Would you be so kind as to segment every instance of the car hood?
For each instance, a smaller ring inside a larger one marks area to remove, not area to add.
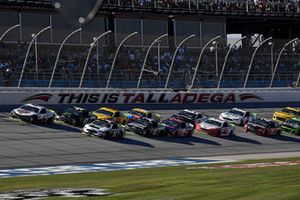
[[[101,114],[97,113],[99,114],[96,113],[92,113],[99,119],[111,119],[112,117],[107,115]]]
[[[201,128],[208,129],[217,129],[221,127],[212,124],[206,123],[205,122],[200,124]]]
[[[146,126],[141,124],[132,122],[133,123],[129,123],[128,126],[131,127],[144,128],[146,128]]]
[[[224,117],[232,119],[241,119],[242,117],[242,116],[234,114],[227,112],[223,113],[221,113],[221,116]]]
[[[31,116],[37,114],[34,112],[30,111],[20,108],[16,108],[18,109],[14,109],[14,112],[19,115],[26,116]]]
[[[86,128],[87,128],[99,131],[104,132],[106,132],[110,130],[109,128],[95,125],[93,124],[88,124],[83,127]]]
[[[265,129],[266,127],[263,126],[255,123],[248,123],[247,126],[249,126],[249,125],[257,128],[261,128]]]

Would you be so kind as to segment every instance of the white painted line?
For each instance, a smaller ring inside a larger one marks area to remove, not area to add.
[[[175,159],[153,160],[146,161],[124,162],[107,163],[87,164],[81,164],[58,166],[50,167],[30,168],[6,169],[0,170],[0,178],[18,177],[29,176],[40,176],[45,175],[64,174],[79,173],[94,172],[109,171],[126,170],[148,168],[161,167],[178,166],[185,165],[208,164],[218,163],[233,162],[233,160],[217,159],[212,159],[190,158],[177,158]]]

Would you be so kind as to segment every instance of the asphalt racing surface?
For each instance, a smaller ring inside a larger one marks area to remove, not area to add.
[[[98,138],[86,136],[80,133],[80,129],[59,123],[51,124],[43,124],[33,125],[18,121],[9,118],[8,113],[0,113],[0,169],[28,167],[51,166],[84,163],[99,163],[161,159],[184,157],[203,157],[233,155],[260,154],[283,152],[300,152],[300,136],[295,136],[285,135],[270,137],[264,137],[258,136],[252,133],[244,133],[242,127],[236,126],[235,134],[229,137],[217,138],[195,132],[193,137],[187,138],[156,137],[152,138],[146,138],[130,133],[126,135],[124,139],[116,139],[106,140]],[[275,110],[280,109],[268,108],[263,108],[259,109],[247,109],[256,113],[260,117],[270,118]],[[216,117],[222,112],[228,110],[220,109],[204,109],[200,112],[204,112],[211,117]],[[165,118],[178,111],[156,111],[164,118]]]

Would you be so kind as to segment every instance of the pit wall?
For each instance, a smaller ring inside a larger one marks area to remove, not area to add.
[[[192,109],[203,108],[256,107],[269,107],[296,106],[300,105],[300,88],[258,88],[236,89],[207,89],[183,91],[148,89],[139,90],[135,89],[99,89],[55,88],[51,89],[39,88],[0,88],[0,111],[5,112],[16,106],[26,103],[30,103],[44,105],[56,109],[62,109],[69,105],[77,105],[91,109],[95,109],[105,105],[119,109],[128,109],[133,107],[137,107],[160,110],[167,109],[179,109],[188,108]]]

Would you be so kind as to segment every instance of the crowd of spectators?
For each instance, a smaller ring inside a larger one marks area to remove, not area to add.
[[[174,9],[174,10],[178,9],[182,10],[186,9],[191,10],[196,10],[210,12],[217,12],[215,11],[224,12],[277,12],[284,13],[295,12],[299,11],[299,1],[297,0],[243,0],[108,0],[104,1],[104,6],[116,6],[121,8],[124,7],[133,7],[142,9],[145,8],[149,8],[161,10],[166,9],[170,10]]]
[[[114,79],[120,81],[137,81],[140,72],[142,67],[146,51],[146,47],[123,47],[118,55],[113,74]],[[12,84],[13,80],[18,80],[23,65],[27,44],[18,44],[16,48],[0,45],[0,81],[2,85],[7,85]],[[88,48],[86,46],[75,49],[65,49],[61,55],[55,74],[55,80],[79,80],[81,76],[86,59]],[[38,54],[38,66],[36,66],[36,58],[33,50],[30,52],[24,73],[24,79],[37,80],[49,80],[52,73],[57,51],[57,47],[50,50],[43,50],[48,48],[41,48]],[[88,68],[86,73],[87,79],[98,80],[106,80],[111,67],[115,51],[115,49],[110,47],[100,47],[98,53],[98,58],[95,50],[93,51],[88,63]],[[199,57],[200,49],[194,49],[181,47],[178,52],[174,63],[172,75],[173,78],[182,80],[191,77],[193,73]],[[239,46],[233,50],[227,62],[225,72],[225,76],[234,76],[242,79],[248,70],[250,59],[254,49],[248,48],[242,48]],[[215,51],[206,50],[199,68],[199,77],[207,77],[208,79],[217,80],[217,77],[221,70],[228,47],[218,47],[218,69],[216,69],[216,57]],[[153,48],[146,63],[146,69],[150,69],[155,71],[159,71],[159,76],[164,80],[169,70],[173,56],[173,52],[166,48],[161,48],[159,56],[156,48]],[[270,55],[269,48],[265,48],[258,53],[253,64],[251,74],[271,74],[271,66]],[[278,67],[278,73],[292,73],[296,71],[295,64],[297,61],[297,57],[291,57],[286,55],[282,57],[281,61]],[[144,79],[153,79],[154,75],[150,73],[145,73]],[[274,63],[278,53],[274,52]]]

